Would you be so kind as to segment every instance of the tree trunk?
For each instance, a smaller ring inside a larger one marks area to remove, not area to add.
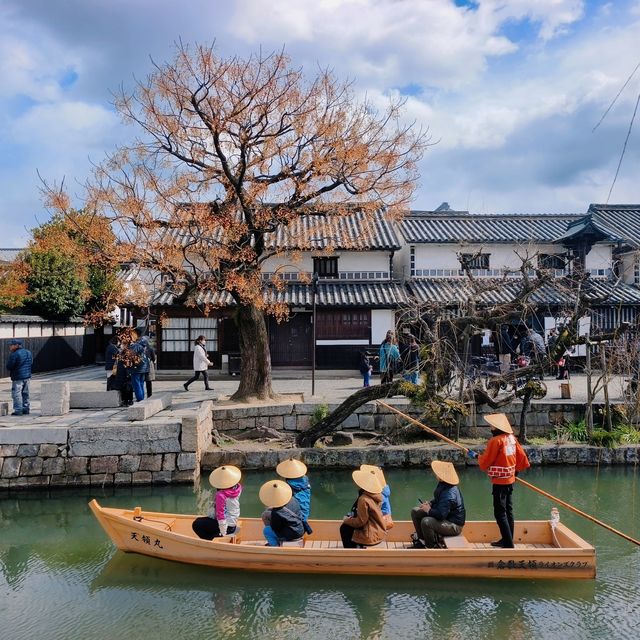
[[[390,383],[382,384],[363,388],[350,396],[334,411],[320,422],[301,434],[297,438],[297,445],[303,447],[312,447],[318,439],[323,436],[328,435],[337,429],[342,422],[358,408],[367,402],[378,399],[385,398],[389,398],[400,393],[400,387],[405,381],[401,379]]]
[[[272,389],[271,363],[268,337],[265,318],[261,310],[252,305],[250,306],[240,306],[236,318],[239,336],[241,359],[240,384],[238,390],[231,396],[231,400],[244,401],[253,398],[264,400],[276,397]]]
[[[533,391],[530,389],[526,389],[522,398],[523,402],[520,416],[519,431],[518,438],[522,444],[526,444],[528,439],[526,419],[527,418],[527,414],[530,408]]]

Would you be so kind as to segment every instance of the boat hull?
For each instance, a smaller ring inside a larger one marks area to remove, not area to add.
[[[222,537],[210,541],[198,539],[191,530],[192,515],[139,512],[135,510],[103,508],[93,499],[90,506],[101,525],[116,546],[121,550],[184,563],[228,569],[265,572],[409,576],[455,576],[493,578],[568,578],[589,579],[595,577],[595,549],[560,523],[551,547],[550,523],[543,521],[517,522],[516,537],[523,541],[514,549],[497,549],[489,546],[488,541],[494,538],[497,527],[493,522],[468,522],[464,529],[463,548],[417,550],[404,548],[413,526],[410,522],[397,522],[388,534],[388,541],[384,545],[363,549],[343,549],[337,542],[340,521],[312,521],[313,534],[305,539],[304,547],[266,547],[261,539],[261,519],[241,519],[241,538]]]

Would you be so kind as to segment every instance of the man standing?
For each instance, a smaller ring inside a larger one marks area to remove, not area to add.
[[[12,415],[16,416],[30,414],[29,388],[29,384],[32,374],[32,366],[33,360],[32,353],[23,347],[21,339],[12,339],[9,344],[11,353],[6,366],[9,371],[12,382],[12,389],[13,411]]]
[[[512,502],[512,494],[516,473],[528,468],[530,464],[526,454],[513,434],[512,428],[505,414],[491,414],[484,416],[485,421],[491,426],[492,437],[489,441],[485,450],[478,458],[478,462],[480,469],[487,472],[492,484],[494,515],[501,534],[501,539],[490,544],[495,547],[514,548],[514,522]]]

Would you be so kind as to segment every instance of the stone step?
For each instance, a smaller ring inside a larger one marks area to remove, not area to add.
[[[173,396],[170,394],[155,394],[151,397],[139,402],[135,403],[127,409],[127,419],[131,421],[143,421],[165,409],[171,407]]]

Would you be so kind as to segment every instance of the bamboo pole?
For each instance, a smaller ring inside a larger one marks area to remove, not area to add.
[[[618,530],[562,500],[526,481],[516,477],[515,480],[519,483],[555,502],[575,513],[599,525],[609,531],[618,535],[628,541],[640,546],[640,542],[628,535]],[[381,400],[376,400],[379,405],[396,413],[405,419],[444,441],[468,453],[469,449],[439,433],[439,432],[427,426]]]

